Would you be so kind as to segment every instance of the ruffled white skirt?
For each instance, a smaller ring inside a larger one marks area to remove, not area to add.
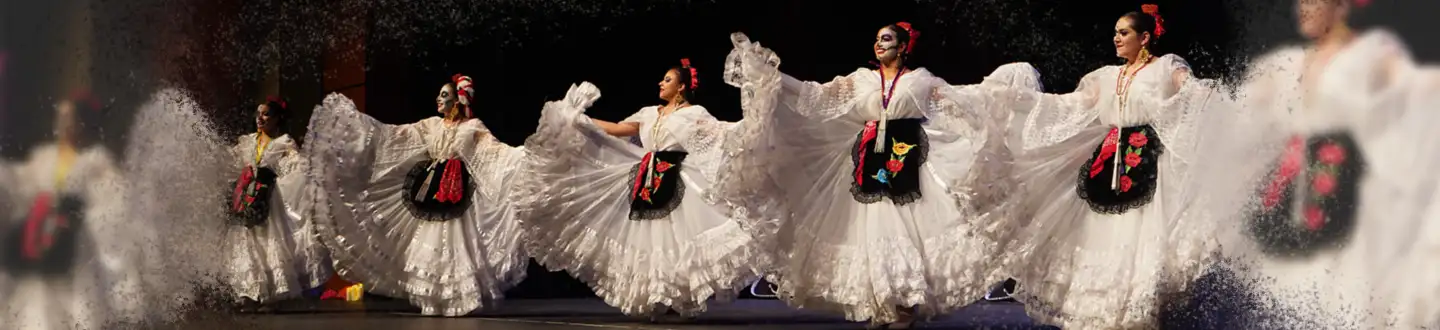
[[[687,317],[706,311],[708,298],[728,302],[760,275],[769,256],[756,249],[757,242],[739,221],[731,219],[703,198],[711,186],[702,168],[701,157],[689,157],[681,166],[680,179],[684,186],[679,204],[666,217],[649,220],[631,220],[630,186],[636,181],[634,171],[647,151],[638,146],[605,134],[583,114],[582,100],[598,98],[598,91],[572,90],[566,101],[547,103],[538,131],[527,140],[527,170],[517,187],[524,189],[521,215],[530,238],[529,252],[542,264],[553,270],[564,270],[588,284],[598,296],[627,315],[656,315],[670,309]]]
[[[726,82],[741,88],[746,120],[739,123],[736,136],[727,142],[730,171],[747,171],[745,175],[724,178],[725,200],[741,211],[774,215],[775,205],[764,200],[782,200],[784,210],[780,223],[756,222],[756,228],[773,228],[776,264],[768,279],[778,285],[778,297],[793,306],[845,313],[848,320],[888,323],[898,320],[897,306],[922,306],[921,313],[939,313],[968,305],[983,295],[989,285],[999,280],[995,256],[999,251],[998,239],[1012,231],[1002,220],[1006,214],[1002,192],[1009,190],[1009,153],[1002,135],[965,136],[944,128],[958,123],[955,118],[937,117],[922,125],[929,144],[925,163],[918,167],[920,199],[899,206],[887,198],[873,203],[860,203],[850,191],[856,169],[851,157],[856,135],[865,122],[848,115],[825,121],[812,120],[788,108],[789,97],[781,88],[784,80],[776,67],[780,61],[772,52],[738,34],[731,37],[736,47],[727,58]],[[1021,72],[1029,66],[1008,66],[996,71]],[[1022,82],[1027,75],[1017,74],[1011,83]]]
[[[318,287],[326,282],[332,274],[328,251],[319,240],[312,223],[301,216],[310,210],[309,204],[298,202],[314,200],[302,195],[307,182],[303,166],[291,169],[278,180],[278,192],[271,195],[270,216],[262,223],[252,227],[234,225],[226,226],[225,235],[226,282],[238,298],[246,298],[262,302],[282,300],[298,297],[305,289]],[[284,200],[298,200],[285,205]]]
[[[1063,142],[1029,151],[1017,159],[1017,174],[1026,190],[1026,202],[1021,207],[1032,213],[1026,216],[1032,222],[1010,248],[1015,255],[1008,262],[1008,271],[1020,280],[1021,293],[1017,295],[1026,305],[1031,317],[1042,323],[1055,324],[1068,329],[1155,328],[1161,304],[1168,294],[1181,292],[1210,265],[1211,233],[1191,228],[1174,220],[1186,211],[1181,194],[1182,171],[1171,164],[1177,161],[1169,152],[1160,156],[1155,192],[1150,202],[1120,214],[1095,213],[1077,194],[1077,173],[1109,131],[1110,126],[1090,126]]]
[[[365,284],[368,291],[408,300],[428,315],[460,316],[495,303],[503,297],[503,292],[523,279],[526,260],[519,245],[523,240],[513,217],[513,211],[504,187],[523,151],[490,139],[480,141],[474,152],[462,156],[476,188],[470,193],[471,204],[459,218],[442,221],[427,221],[408,210],[405,184],[408,172],[414,165],[429,158],[422,146],[383,151],[379,146],[386,137],[380,134],[383,124],[357,111],[353,102],[335,93],[314,111],[307,137],[311,184],[308,193],[316,198],[316,229],[331,251],[337,273],[348,280]]]

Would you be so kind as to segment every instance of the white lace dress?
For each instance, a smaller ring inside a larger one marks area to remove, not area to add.
[[[1179,292],[1206,267],[1215,247],[1213,236],[1187,221],[1186,213],[1194,194],[1186,183],[1189,178],[1188,166],[1199,160],[1195,151],[1197,118],[1216,92],[1212,83],[1188,77],[1188,66],[1179,56],[1169,55],[1155,58],[1135,75],[1123,100],[1117,92],[1122,66],[1107,66],[1087,74],[1071,94],[1041,94],[1018,130],[1019,142],[1015,173],[1024,187],[1019,208],[1025,212],[1015,219],[1027,223],[1010,249],[1009,272],[1021,281],[1020,297],[1034,319],[1069,329],[1154,328],[1162,293]],[[1187,79],[1177,87],[1174,77],[1177,72],[1185,72]]]
[[[779,60],[774,53],[736,33],[726,69],[726,82],[741,88],[745,119],[727,148],[727,175],[717,184],[721,199],[738,209],[759,214],[775,214],[773,199],[783,207],[774,233],[776,266],[770,280],[778,285],[778,297],[793,306],[843,312],[849,320],[888,323],[897,320],[896,306],[923,306],[922,313],[942,312],[968,304],[979,298],[997,278],[993,256],[999,252],[997,239],[1006,233],[1005,195],[1011,189],[1005,125],[1010,119],[1010,108],[1025,101],[1018,95],[1039,91],[1038,75],[1027,64],[1004,65],[979,85],[952,86],[924,69],[911,70],[894,79],[864,68],[824,84],[797,80],[778,71]]]
[[[142,249],[150,240],[148,223],[127,219],[126,192],[120,170],[101,146],[79,149],[71,162],[62,164],[56,144],[44,144],[34,148],[26,160],[18,164],[0,164],[0,184],[12,199],[7,203],[16,207],[5,211],[0,229],[5,235],[0,248],[5,263],[0,272],[0,324],[12,329],[101,329],[142,321],[152,303],[143,287],[141,259],[151,256]]]
[[[1258,326],[1277,328],[1341,328],[1368,327],[1412,329],[1435,320],[1414,319],[1435,316],[1433,301],[1421,315],[1412,314],[1436,295],[1432,257],[1413,249],[1431,240],[1421,229],[1434,219],[1423,214],[1435,190],[1435,150],[1440,144],[1424,122],[1435,119],[1437,80],[1426,76],[1412,64],[1401,43],[1390,34],[1377,30],[1364,33],[1327,61],[1308,90],[1301,85],[1308,53],[1300,47],[1285,47],[1258,60],[1240,95],[1241,110],[1227,123],[1206,131],[1224,131],[1205,145],[1207,154],[1236,162],[1207,166],[1200,171],[1207,203],[1203,214],[1221,228],[1225,255],[1238,261],[1244,280],[1252,281],[1265,310],[1257,311]]]
[[[264,212],[254,217],[264,219],[252,224],[243,223],[246,219],[238,219],[226,228],[224,257],[228,266],[225,274],[226,282],[237,296],[265,302],[298,297],[304,290],[322,285],[331,274],[328,252],[319,241],[309,218],[313,199],[302,195],[305,191],[306,179],[305,157],[301,155],[294,141],[287,135],[272,139],[264,150],[257,150],[256,132],[241,137],[236,145],[231,149],[234,162],[231,173],[242,173],[250,168],[255,173],[270,171],[278,178],[260,184],[274,185],[268,195],[270,202],[263,208],[256,208],[254,212]],[[239,207],[233,204],[245,202],[233,200],[236,187],[232,184],[224,186],[232,208]]]
[[[478,120],[469,120],[452,127],[436,117],[405,125],[386,125],[357,111],[352,101],[334,93],[313,113],[306,141],[312,190],[308,193],[316,197],[316,227],[332,253],[337,273],[348,280],[363,283],[368,291],[408,300],[428,315],[461,316],[499,301],[506,290],[522,280],[527,259],[522,252],[523,238],[507,191],[524,150],[498,142]]]
[[[719,174],[721,143],[733,124],[716,120],[703,106],[691,105],[661,117],[657,106],[646,107],[620,122],[639,124],[638,142],[611,137],[582,112],[600,96],[599,90],[587,82],[571,88],[564,101],[546,103],[538,131],[527,140],[526,171],[518,187],[525,190],[520,210],[531,240],[530,250],[538,262],[553,270],[564,270],[586,283],[607,303],[628,315],[654,315],[665,312],[667,307],[686,317],[706,311],[708,298],[729,301],[757,277],[768,263],[767,255],[758,250],[759,244],[740,220],[732,219],[705,198]]]

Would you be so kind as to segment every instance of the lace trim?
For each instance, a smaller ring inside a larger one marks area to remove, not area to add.
[[[865,128],[858,134],[851,150],[852,162],[857,170],[850,190],[856,201],[865,204],[876,203],[888,197],[896,206],[913,203],[921,198],[920,185],[920,169],[926,162],[930,146],[928,137],[921,126],[923,119],[909,118],[905,119],[891,119],[887,125],[886,141],[875,141],[877,134],[876,121],[868,121]],[[885,148],[879,154],[872,151],[876,143],[885,143]]]
[[[1112,130],[1088,160],[1081,166],[1077,180],[1076,191],[1079,198],[1086,201],[1093,212],[1108,214],[1121,214],[1150,203],[1158,187],[1159,158],[1166,150],[1154,128],[1149,125],[1141,125]],[[1111,178],[1116,178],[1120,181],[1112,188]],[[1119,163],[1117,167],[1114,157],[1119,157]]]
[[[631,248],[627,242],[608,237],[585,221],[571,221],[563,229],[541,228],[539,224],[527,224],[526,231],[535,235],[527,244],[535,260],[552,271],[563,270],[585,283],[608,304],[631,316],[656,315],[665,311],[664,305],[684,316],[695,316],[707,310],[707,300],[713,298],[721,302],[732,301],[744,287],[760,276],[761,270],[753,265],[769,265],[769,256],[756,249],[754,239],[734,222],[729,222],[692,238],[675,238],[679,245],[664,250]],[[677,264],[665,272],[654,272],[653,260],[676,260]]]
[[[225,196],[226,220],[228,224],[250,228],[264,224],[270,215],[270,202],[277,183],[277,173],[269,167],[248,167],[243,171],[254,171],[253,178],[246,178],[248,174],[242,174],[242,178],[230,182],[231,191],[227,191]],[[240,184],[242,180],[248,181],[243,188]],[[240,209],[234,209],[238,205]]]
[[[13,222],[16,225],[6,228],[4,243],[8,248],[0,249],[3,253],[3,273],[19,276],[24,274],[57,275],[66,274],[75,269],[79,261],[76,257],[82,247],[79,237],[85,222],[85,200],[77,196],[62,194],[58,202],[49,206],[47,217],[62,217],[65,226],[40,228],[40,239],[50,238],[50,244],[40,247],[38,259],[31,259],[23,255],[28,218],[23,218]],[[50,219],[46,219],[46,225],[54,225]]]
[[[1257,242],[1266,255],[1284,258],[1306,258],[1321,252],[1341,247],[1352,237],[1356,222],[1359,183],[1366,170],[1366,164],[1355,142],[1347,132],[1316,135],[1305,139],[1299,137],[1291,138],[1289,147],[1281,159],[1274,163],[1266,176],[1272,179],[1259,189],[1260,201],[1249,217],[1249,237]]]
[[[635,179],[628,192],[631,200],[629,218],[633,220],[654,220],[667,218],[680,204],[686,193],[684,180],[680,180],[680,175],[687,153],[676,151],[649,152],[630,172],[630,177]],[[643,170],[652,172],[647,176],[641,172]],[[650,182],[646,182],[646,177],[651,178]],[[648,168],[646,163],[652,163]]]
[[[714,205],[732,219],[740,221],[743,227],[755,237],[761,251],[776,251],[774,235],[780,226],[780,220],[788,215],[788,210],[779,199],[769,197],[777,190],[770,169],[781,168],[771,164],[775,151],[764,142],[774,131],[773,113],[778,100],[781,78],[778,68],[780,59],[771,51],[737,33],[730,36],[735,47],[727,56],[724,74],[725,82],[740,89],[741,107],[745,119],[728,128],[720,148],[720,161],[710,188],[704,197],[707,204]]]
[[[428,221],[436,221],[441,222],[459,218],[467,212],[474,201],[472,193],[476,191],[476,186],[464,161],[457,159],[451,159],[436,165],[433,169],[429,167],[434,159],[426,159],[415,164],[406,176],[404,186],[406,201],[405,206],[407,211],[414,217]],[[462,188],[461,199],[455,202],[442,202],[437,200],[436,196],[441,188],[440,182],[445,172],[445,165],[452,161],[460,163],[460,180],[463,184]],[[419,191],[429,178],[428,185],[422,199],[417,201],[415,196],[419,195]]]

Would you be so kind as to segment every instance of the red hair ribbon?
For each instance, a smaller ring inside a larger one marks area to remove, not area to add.
[[[1372,2],[1369,0],[1353,0],[1354,5],[1357,7],[1363,7],[1367,6]]]
[[[1154,4],[1143,4],[1142,7],[1142,12],[1149,15],[1153,17],[1155,21],[1155,33],[1156,37],[1164,35],[1166,31],[1163,25],[1163,19],[1160,15],[1158,5]]]
[[[915,44],[920,35],[920,32],[914,29],[910,23],[906,22],[900,22],[895,24],[900,27],[906,31],[910,37],[904,50],[904,53],[908,54],[912,53]]]
[[[698,73],[696,69],[691,66],[691,61],[687,58],[682,58],[681,61],[682,67],[686,69],[690,72],[691,76],[689,88],[692,91],[698,88]]]
[[[452,76],[452,78],[456,92],[458,102],[464,106],[465,113],[467,117],[474,117],[470,107],[473,95],[472,81],[470,77],[460,74],[456,74]]]
[[[282,109],[288,109],[288,104],[283,100],[277,96],[271,96],[267,97],[267,102],[269,102],[279,104]]]

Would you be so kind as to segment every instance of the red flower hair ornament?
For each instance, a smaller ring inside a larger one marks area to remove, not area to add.
[[[1154,31],[1156,36],[1163,36],[1166,32],[1164,25],[1164,21],[1161,15],[1160,16],[1158,5],[1154,4],[1146,4],[1142,6],[1142,12],[1149,15],[1153,17],[1155,21],[1155,27]]]
[[[472,85],[473,85],[471,78],[460,74],[455,74],[452,78],[456,93],[458,103],[464,106],[466,117],[470,118],[474,118],[471,108],[471,103],[474,93]]]
[[[279,105],[282,109],[280,110],[288,109],[288,104],[282,99],[277,96],[270,96],[268,97],[267,98],[267,103],[275,103]]]
[[[698,73],[696,69],[691,66],[691,61],[687,58],[682,58],[681,61],[682,68],[689,70],[690,75],[689,90],[693,91],[698,88]]]
[[[919,31],[914,29],[910,23],[906,22],[899,22],[895,24],[905,30],[908,34],[910,38],[905,47],[904,52],[906,54],[910,54],[913,52],[914,46],[917,40],[921,35]]]

